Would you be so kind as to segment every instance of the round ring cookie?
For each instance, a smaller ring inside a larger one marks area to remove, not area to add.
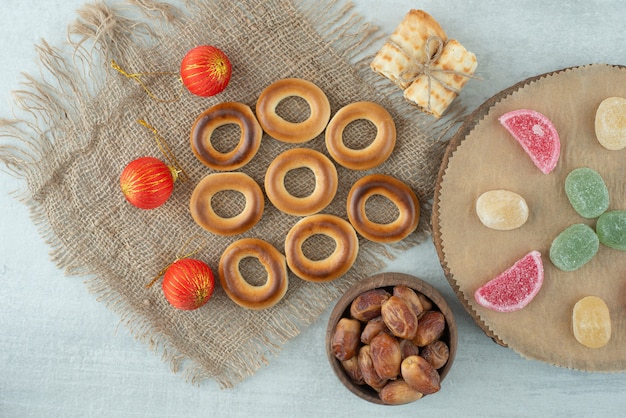
[[[289,143],[301,143],[309,141],[323,132],[327,125],[330,118],[330,104],[326,95],[319,87],[308,81],[295,78],[286,78],[273,83],[262,91],[257,101],[256,112],[260,125],[266,133],[277,140]],[[305,121],[298,123],[291,122],[284,119],[276,113],[276,109],[280,102],[288,97],[299,97],[306,101],[310,110],[310,115]]]
[[[316,214],[302,219],[295,224],[287,234],[285,242],[285,248],[287,263],[292,272],[301,279],[312,282],[325,282],[333,280],[345,274],[353,265],[358,254],[359,246],[357,234],[348,222],[336,216],[327,214]],[[333,239],[336,245],[332,254],[323,260],[312,260],[303,254],[302,244],[309,238],[318,234],[325,235]]]
[[[419,202],[414,192],[403,182],[391,176],[382,174],[373,174],[364,177],[355,182],[348,195],[347,204],[348,219],[359,234],[371,241],[385,243],[391,243],[400,241],[405,238],[416,229],[419,220],[420,210]],[[380,195],[390,200],[399,209],[399,215],[397,219],[390,223],[385,224],[372,222],[367,216],[365,208],[366,202],[370,196]]]
[[[288,275],[285,257],[274,246],[263,240],[256,238],[245,238],[234,242],[228,246],[222,255],[219,262],[219,277],[222,288],[231,299],[240,306],[250,309],[265,309],[275,305],[282,299],[288,289]],[[267,273],[267,281],[262,285],[252,285],[242,276],[239,267],[241,261],[249,256],[257,259],[265,269]]]
[[[193,124],[190,136],[191,148],[200,162],[212,169],[223,171],[235,170],[247,164],[256,154],[260,146],[263,131],[252,111],[247,105],[236,102],[223,102],[211,107],[200,114]],[[230,152],[222,153],[215,149],[211,142],[211,138],[216,129],[227,124],[236,124],[240,128],[241,134],[238,144]]]
[[[320,152],[311,149],[301,148],[296,148],[285,151],[281,154],[271,163],[266,172],[265,179],[265,191],[270,201],[280,210],[288,214],[299,216],[311,215],[324,209],[333,199],[336,193],[338,185],[338,176],[334,164]],[[310,195],[303,197],[296,197],[289,193],[285,186],[285,177],[289,171],[300,168],[309,168],[315,176],[315,188]]]
[[[192,194],[190,201],[190,212],[196,223],[208,231],[219,235],[228,236],[242,233],[253,227],[260,219],[264,210],[264,195],[259,185],[248,175],[240,172],[215,173],[205,176],[197,185]],[[245,206],[242,212],[235,216],[228,218],[219,216],[213,209],[211,199],[216,193],[228,190],[236,191],[243,194],[245,198]]]
[[[347,105],[339,110],[333,117],[326,128],[325,138],[328,151],[333,159],[344,167],[354,170],[366,170],[379,166],[389,157],[395,147],[396,139],[396,128],[392,117],[386,109],[374,102],[356,102]],[[361,149],[354,149],[347,147],[343,141],[343,132],[349,124],[362,118],[373,123],[377,130],[376,138],[369,145]]]

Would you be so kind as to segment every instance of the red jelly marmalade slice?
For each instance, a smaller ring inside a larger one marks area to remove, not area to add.
[[[475,292],[474,297],[477,303],[489,309],[500,312],[512,312],[524,308],[534,298],[541,288],[544,276],[544,271],[540,253],[537,251],[532,251],[517,261],[508,269],[482,286]]]
[[[501,116],[498,120],[519,143],[537,167],[545,174],[550,173],[555,167],[558,161],[560,153],[560,140],[557,131],[551,121],[545,116],[537,111],[526,109],[522,109],[509,112]]]

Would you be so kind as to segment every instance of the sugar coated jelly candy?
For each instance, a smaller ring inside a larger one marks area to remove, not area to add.
[[[620,150],[626,147],[626,98],[620,97],[610,97],[603,100],[597,108],[595,119],[595,131],[597,139],[602,146],[610,150]]]
[[[579,269],[593,258],[599,249],[599,239],[593,229],[587,225],[583,224],[573,224],[568,227],[559,234],[552,242],[549,254],[549,258],[556,267],[563,271],[573,271]]]
[[[527,109],[521,109],[506,113],[498,118],[499,121],[504,127],[518,142],[534,164],[545,174],[549,173],[556,167],[560,154],[560,139],[558,133],[551,120],[544,115],[536,111]]]
[[[590,348],[599,348],[604,346],[609,342],[611,335],[611,321],[609,309],[605,302],[600,298],[596,296],[586,296],[578,301],[573,308],[572,319],[573,332],[577,341],[583,345]]]
[[[523,308],[529,304],[539,292],[542,286],[544,277],[544,270],[541,255],[538,251],[531,251],[523,257],[515,262],[513,265],[486,283],[475,291],[474,297],[477,303],[489,309],[499,312],[511,312],[519,310]]]
[[[565,179],[565,192],[572,206],[581,217],[588,218],[595,218],[599,216],[607,210],[609,206],[609,192],[605,183],[600,174],[590,168],[583,167],[572,170]]]
[[[529,210],[527,204],[523,197],[516,193],[506,190],[492,190],[484,193],[476,200],[476,212],[480,220],[486,227],[497,230],[512,230],[520,227],[528,220]]]
[[[626,252],[626,210],[614,210],[606,212],[599,217],[596,224],[596,232],[601,243],[609,247]]]

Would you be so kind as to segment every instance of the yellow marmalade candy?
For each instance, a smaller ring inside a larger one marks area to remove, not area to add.
[[[611,335],[611,322],[609,310],[606,304],[601,298],[594,296],[588,296],[579,300],[575,305],[573,309],[573,330],[576,340],[586,347],[597,348],[604,346],[609,342]]]
[[[515,193],[507,190],[492,190],[484,193],[476,200],[476,212],[480,220],[486,227],[497,230],[512,230],[520,227],[527,221],[529,214],[529,208],[523,197]]]
[[[595,120],[595,130],[597,138],[601,145],[610,150],[620,150],[626,147],[626,98],[618,97],[609,97],[601,102],[597,110]]]

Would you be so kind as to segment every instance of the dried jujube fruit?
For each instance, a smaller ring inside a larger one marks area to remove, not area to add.
[[[371,348],[369,345],[365,345],[360,348],[358,355],[358,365],[362,375],[364,382],[375,390],[380,391],[386,383],[386,380],[381,378],[377,373],[374,366],[371,356],[370,352]]]
[[[332,350],[334,354],[340,361],[344,361],[354,357],[357,353],[359,348],[361,332],[361,324],[358,320],[346,318],[341,318],[338,323],[335,329],[332,340]]]
[[[440,312],[431,310],[423,313],[420,317],[419,322],[415,336],[413,341],[417,347],[424,347],[439,339],[445,330],[446,323],[444,315]]]
[[[420,351],[419,347],[418,347],[414,344],[412,340],[406,339],[401,339],[400,342],[400,346],[402,357],[403,360],[408,357],[414,355],[419,355]]]
[[[393,296],[399,297],[399,298],[404,300],[413,311],[417,317],[425,310],[423,304],[422,300],[415,291],[407,286],[402,285],[394,286],[393,292]]]
[[[396,338],[386,333],[380,333],[372,339],[370,346],[370,355],[374,368],[381,379],[390,380],[396,379],[400,372],[400,367],[402,360],[400,345]]]
[[[363,344],[370,344],[373,338],[381,332],[390,332],[387,327],[383,320],[382,315],[367,322],[365,326],[362,331],[360,339]]]
[[[418,297],[419,298],[422,305],[424,311],[426,311],[433,310],[434,306],[433,302],[426,296],[422,293],[416,292]]]
[[[420,355],[430,363],[435,369],[439,369],[444,366],[447,362],[449,357],[449,347],[444,341],[438,340],[422,348]]]
[[[357,319],[363,322],[366,322],[381,315],[381,305],[391,296],[385,289],[374,289],[365,292],[355,298],[350,307],[350,314],[352,318]]]
[[[381,400],[386,404],[405,404],[419,399],[424,395],[438,391],[440,387],[440,376],[437,370],[442,368],[448,361],[450,354],[448,344],[440,339],[445,335],[446,321],[444,316],[427,296],[404,285],[374,289],[362,293],[356,297],[350,306],[349,317],[341,318],[337,324],[331,342],[333,352],[340,362],[348,378],[356,385],[366,385],[378,392]],[[356,354],[348,358],[354,351]]]
[[[405,301],[396,296],[392,296],[382,304],[381,313],[384,322],[389,330],[396,336],[400,338],[413,339],[416,333],[418,325],[417,317],[413,311]]]
[[[414,389],[406,382],[402,379],[397,379],[386,384],[379,393],[379,397],[385,404],[392,405],[399,405],[409,403],[421,399],[423,394]]]
[[[358,354],[349,359],[341,362],[343,368],[348,375],[352,382],[358,385],[362,385],[366,383],[363,379],[362,373],[358,363]]]
[[[436,369],[425,359],[420,356],[410,356],[402,361],[401,368],[401,374],[403,379],[408,383],[410,387],[425,395],[434,393],[440,390],[440,376]]]

